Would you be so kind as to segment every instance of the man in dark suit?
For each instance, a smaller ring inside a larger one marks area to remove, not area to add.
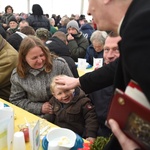
[[[94,21],[97,25],[97,28],[101,30],[107,30],[111,31],[118,32],[122,38],[122,40],[119,44],[120,54],[120,58],[112,63],[101,68],[91,73],[87,74],[83,76],[78,79],[68,80],[73,83],[67,83],[62,78],[59,82],[63,83],[64,87],[70,88],[66,85],[72,84],[71,86],[81,85],[81,88],[87,93],[91,92],[109,85],[113,82],[114,76],[116,77],[114,81],[115,87],[120,89],[124,91],[130,79],[134,80],[139,84],[147,98],[150,102],[150,58],[149,60],[150,52],[149,50],[150,46],[150,21],[148,18],[150,15],[150,1],[148,0],[94,0],[89,0],[89,4],[88,13],[93,16]],[[114,132],[119,141],[123,149],[128,149],[126,150],[138,148],[140,147],[123,135],[127,140],[121,141],[123,138],[118,136],[118,131]],[[110,121],[113,128],[111,129],[114,131],[114,128],[119,129],[116,123]],[[121,148],[111,146],[108,149],[116,150]],[[118,60],[118,65],[116,70],[115,64]],[[111,142],[114,143],[114,141]],[[125,143],[128,142],[128,144]]]
[[[149,31],[150,22],[147,18],[147,17],[150,13],[150,1],[146,0],[144,2],[141,0],[135,1],[137,0],[123,0],[117,1],[117,3],[118,4],[114,4],[116,0],[112,0],[112,6],[108,6],[106,4],[102,4],[98,1],[102,1],[100,0],[96,0],[99,2],[94,2],[91,0],[89,2],[89,8],[88,12],[93,16],[95,22],[96,22],[98,29],[103,30],[107,30],[118,31],[123,40],[119,43],[119,47],[121,55],[119,60],[119,64],[117,70],[117,79],[115,83],[116,87],[122,89],[123,91],[130,80],[131,79],[132,79],[139,83],[143,91],[149,100],[150,100],[150,91],[149,93],[150,85],[150,73],[147,68],[150,68],[150,61],[149,57],[150,53],[149,49],[150,45],[150,29]],[[118,6],[115,6],[115,13],[113,13],[114,10],[108,11],[107,7],[111,7],[111,9],[114,5]],[[104,14],[100,12],[104,12],[105,10],[105,17],[101,19],[99,15],[100,14]],[[103,85],[98,85],[96,86],[101,86],[106,84],[106,81],[101,81],[99,82]],[[103,74],[104,72],[97,71],[95,74],[99,73]],[[106,7],[102,9],[100,5],[104,5]],[[91,8],[95,8],[94,10],[90,10]],[[105,24],[109,24],[106,28]],[[106,70],[103,67],[102,70]],[[108,1],[107,3],[109,3],[109,0]],[[113,76],[114,74],[110,75]],[[86,84],[85,87],[87,88]]]

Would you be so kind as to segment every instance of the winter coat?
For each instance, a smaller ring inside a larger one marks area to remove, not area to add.
[[[21,43],[24,38],[28,36],[18,31],[14,32],[16,33],[11,34],[7,40],[14,48],[18,51]]]
[[[84,58],[86,53],[86,50],[89,45],[89,44],[88,40],[84,37],[82,33],[81,32],[76,35],[71,35],[75,37],[74,38],[73,40],[69,40],[68,43],[69,50],[71,54],[71,56],[76,63],[78,60],[78,58]]]
[[[7,27],[4,29],[7,30],[9,26],[9,19],[13,16],[15,15],[11,14],[13,13],[9,14],[6,13],[2,15],[0,22],[0,23],[3,28],[3,24],[7,24]]]
[[[82,25],[80,29],[81,32],[83,33],[84,37],[88,39],[90,45],[91,43],[90,38],[92,34],[95,30],[89,23],[85,23],[87,24]]]
[[[34,28],[35,32],[38,28],[46,28],[49,32],[50,28],[50,23],[48,19],[44,16],[43,15],[39,16],[35,15],[31,15],[26,19],[30,26]]]
[[[53,26],[50,26],[50,33],[53,35],[57,30],[58,29]]]
[[[59,126],[62,127],[70,129],[81,136],[85,138],[89,137],[93,137],[95,138],[97,133],[98,127],[97,117],[95,112],[95,108],[91,103],[90,99],[89,98],[85,96],[85,94],[80,88],[76,88],[75,90],[74,97],[71,101],[70,103],[64,104],[60,103],[58,100],[53,97],[49,100],[50,104],[52,104],[54,112],[54,114],[53,115],[49,115],[49,121],[50,121]]]
[[[18,24],[16,28],[8,28],[6,31],[6,41],[10,36],[11,35],[17,31],[18,31]]]
[[[8,101],[9,99],[10,93],[10,89],[11,85],[10,80],[11,74],[14,68],[16,67],[18,58],[18,53],[5,39],[4,40],[0,34],[0,98],[1,98]]]
[[[50,40],[46,42],[46,46],[49,48],[50,52],[54,53],[59,56],[65,59],[68,64],[69,67],[74,77],[77,77],[75,78],[79,77],[77,69],[77,65],[76,67],[74,60],[70,57],[69,49],[68,47],[63,41],[56,37],[52,37],[51,39],[50,37]]]
[[[62,32],[66,34],[67,34],[67,31],[66,26],[62,26],[57,30]]]

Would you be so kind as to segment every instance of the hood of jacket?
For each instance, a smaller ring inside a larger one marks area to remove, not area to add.
[[[49,49],[49,50],[59,56],[70,56],[69,48],[68,47],[63,41],[56,37],[54,37],[50,38],[46,43],[46,45]]]
[[[72,101],[74,103],[75,103],[81,99],[85,97],[85,93],[78,87],[76,89],[75,87],[74,97]]]
[[[93,27],[89,24],[88,23],[83,25],[82,25],[80,29],[81,31],[84,30],[90,30],[94,31]]]

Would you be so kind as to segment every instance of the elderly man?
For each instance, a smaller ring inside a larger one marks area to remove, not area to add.
[[[150,64],[150,58],[149,60],[150,53],[149,49],[150,45],[150,29],[149,31],[150,24],[150,20],[146,19],[150,14],[150,0],[89,0],[88,14],[93,16],[94,21],[97,25],[97,28],[101,30],[111,30],[119,33],[123,40],[119,44],[120,56],[119,60],[116,74],[115,79],[115,87],[124,90],[131,79],[135,80],[140,86],[149,101],[150,101],[150,70],[149,72]],[[108,65],[105,66],[91,73],[87,74],[83,76],[78,79],[69,80],[69,83],[62,79],[58,79],[61,84],[65,87],[70,87],[66,85],[74,86],[81,85],[82,89],[87,92],[90,92],[112,84],[114,78],[115,70],[116,70],[115,66],[116,60]],[[111,120],[109,121],[110,125],[112,128],[112,130],[115,134],[124,150],[132,150],[140,147],[137,144],[133,142],[124,135],[118,127],[117,123]],[[111,146],[110,150],[111,149],[117,149],[117,145],[116,147]]]
[[[101,31],[97,30],[93,32],[91,36],[90,40],[92,44],[87,47],[89,48],[87,48],[85,57],[87,62],[91,65],[93,66],[93,59],[96,58],[103,58],[103,49],[105,41],[107,34],[105,31]]]

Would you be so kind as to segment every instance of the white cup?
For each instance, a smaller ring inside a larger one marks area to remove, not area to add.
[[[13,150],[26,150],[25,141],[24,137],[24,133],[22,132],[16,132],[14,133],[13,146]]]

